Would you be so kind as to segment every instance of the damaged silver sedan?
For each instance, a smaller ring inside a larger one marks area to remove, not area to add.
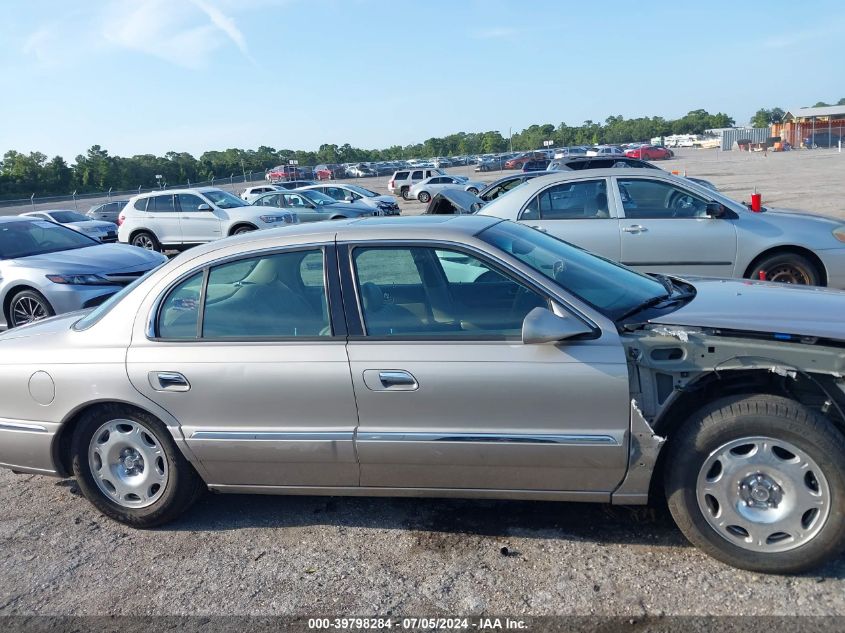
[[[774,573],[797,573],[838,556],[845,547],[845,360],[844,293],[828,289],[640,274],[521,224],[473,215],[346,220],[260,232],[213,242],[181,255],[92,311],[57,317],[0,334],[0,463],[14,471],[76,478],[84,495],[105,515],[137,527],[152,527],[178,518],[202,490],[242,493],[468,497],[644,504],[662,493],[686,538],[709,554],[736,567]]]

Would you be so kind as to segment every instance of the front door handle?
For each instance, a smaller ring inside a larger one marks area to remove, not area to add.
[[[648,231],[648,229],[641,225],[630,225],[621,229],[625,232],[634,234]]]
[[[411,373],[404,370],[364,370],[363,375],[364,381],[367,388],[373,391],[414,391],[418,389],[419,385],[416,379]]]
[[[152,388],[157,391],[162,391],[185,392],[190,390],[190,384],[185,376],[178,372],[149,372],[148,377]]]
[[[532,228],[541,232],[546,233],[547,233],[548,229],[546,227],[537,225],[531,225],[531,229]]]

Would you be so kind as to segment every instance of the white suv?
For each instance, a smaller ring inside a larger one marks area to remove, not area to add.
[[[179,189],[141,194],[130,199],[118,217],[118,241],[155,251],[174,249],[179,250],[228,236],[256,230],[300,223],[296,212],[269,207],[254,207],[232,194],[216,188],[207,187],[194,189]]]
[[[395,171],[388,183],[388,192],[400,195],[406,200],[411,200],[410,189],[412,186],[428,178],[435,176],[443,176],[447,174],[438,168],[410,168]]]

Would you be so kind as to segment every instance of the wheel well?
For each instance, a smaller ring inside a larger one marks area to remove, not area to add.
[[[827,285],[827,272],[823,263],[815,253],[808,249],[797,246],[780,246],[765,251],[757,256],[749,265],[743,276],[748,279],[753,271],[761,261],[769,257],[786,253],[791,253],[800,255],[813,263],[820,278],[820,285]]]
[[[36,289],[30,286],[21,284],[22,285],[15,286],[8,290],[4,298],[2,307],[4,316],[6,320],[7,326],[9,326],[9,322],[11,318],[10,312],[9,312],[12,299],[13,299],[16,294],[22,291],[27,290],[38,292]]]
[[[88,413],[95,410],[116,406],[133,409],[147,415],[154,415],[134,405],[123,402],[113,401],[102,401],[84,406],[67,417],[59,429],[53,441],[52,448],[53,463],[61,476],[68,476],[72,474],[71,458],[71,443],[74,431],[80,420]]]
[[[233,235],[238,229],[243,228],[249,228],[252,230],[257,230],[257,228],[254,224],[247,222],[241,222],[232,226],[229,232],[229,236]]]
[[[139,228],[132,231],[130,234],[128,241],[131,243],[138,234],[145,233],[151,235],[155,240],[157,237],[152,231],[143,228]]]

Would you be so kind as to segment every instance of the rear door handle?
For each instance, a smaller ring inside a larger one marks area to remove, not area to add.
[[[411,373],[404,370],[364,370],[363,375],[365,384],[371,391],[414,391],[418,389],[419,385],[416,379]]]
[[[157,391],[162,391],[185,392],[190,390],[190,384],[185,376],[178,372],[149,372],[148,377],[152,388]]]
[[[639,233],[648,231],[648,229],[641,225],[630,225],[622,228],[623,231],[629,233]]]

